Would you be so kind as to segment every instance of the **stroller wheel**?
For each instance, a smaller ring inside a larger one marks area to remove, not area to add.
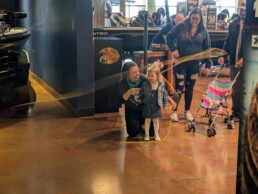
[[[210,137],[214,135],[212,134],[214,134],[212,129],[210,128],[208,129],[207,130],[207,136]]]
[[[191,132],[192,127],[192,123],[190,123],[189,122],[188,127],[186,131],[187,132]]]
[[[227,128],[230,129],[234,129],[235,128],[235,124],[230,122],[230,123],[227,124]]]
[[[192,132],[195,132],[195,128],[196,129],[194,124],[192,124]]]
[[[211,129],[213,132],[213,136],[217,135],[216,134],[216,129],[215,128],[211,128]]]
[[[195,125],[191,123],[190,124],[189,122],[188,127],[186,131],[187,132],[195,132]]]
[[[227,117],[224,119],[224,123],[228,123],[229,121],[229,117]]]

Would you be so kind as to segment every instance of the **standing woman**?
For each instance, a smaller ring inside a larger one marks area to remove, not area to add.
[[[198,8],[194,8],[190,13],[188,17],[182,22],[177,25],[168,33],[166,38],[167,44],[172,53],[175,59],[174,61],[177,62],[176,58],[183,57],[196,54],[210,48],[210,40],[209,35],[206,28],[203,23],[202,9]],[[193,95],[193,90],[199,71],[199,60],[192,60],[180,64],[174,67],[173,68],[174,77],[175,81],[175,88],[178,93],[180,98],[185,87],[185,111],[184,116],[185,120],[189,121],[193,121],[193,116],[190,111],[191,104]],[[205,64],[204,75],[207,76],[210,74],[210,68],[213,62],[209,59],[205,59]],[[171,120],[176,122],[178,121],[177,108],[179,103],[177,103],[177,107],[171,115]]]
[[[129,61],[124,64],[122,70],[123,78],[120,80],[118,89],[120,98],[125,105],[125,116],[126,128],[127,132],[130,137],[134,137],[137,136],[142,129],[143,124],[144,126],[145,119],[143,116],[143,105],[138,98],[139,91],[143,84],[147,79],[145,75],[141,74],[140,74],[138,65],[134,62],[133,61]],[[154,131],[153,127],[153,123],[151,123],[151,136],[153,136]]]

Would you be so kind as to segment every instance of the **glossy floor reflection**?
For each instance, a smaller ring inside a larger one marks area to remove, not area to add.
[[[192,133],[186,133],[187,122],[182,119],[183,113],[182,108],[179,109],[180,122],[172,123],[169,118],[170,110],[163,112],[163,117],[161,121],[161,142],[143,142],[139,139],[127,139],[122,108],[119,113],[105,114],[100,114],[93,117],[75,118],[47,92],[33,80],[30,80],[37,96],[37,102],[42,101],[48,102],[37,103],[26,118],[8,118],[1,114],[0,123],[0,162],[0,193],[7,194],[57,194],[61,193],[86,194],[141,194],[145,193],[162,194],[235,194],[238,135],[238,123],[234,130],[228,130],[222,120],[218,119],[216,127],[217,135],[210,138],[200,132]],[[195,89],[192,113],[196,111],[207,85],[213,78],[199,78]],[[182,101],[180,107],[184,106]]]

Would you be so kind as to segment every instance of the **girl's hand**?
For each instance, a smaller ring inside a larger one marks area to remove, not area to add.
[[[174,102],[173,99],[171,105],[173,109],[177,106],[176,102]]]
[[[164,67],[163,61],[162,63],[158,58],[153,64],[154,65],[155,65],[160,69]]]
[[[169,103],[170,103],[172,107],[176,107],[177,104],[173,101],[175,100],[171,100],[173,99],[169,96],[167,96],[167,99]]]
[[[139,94],[139,92],[140,88],[132,88],[128,90],[130,95],[135,95]]]

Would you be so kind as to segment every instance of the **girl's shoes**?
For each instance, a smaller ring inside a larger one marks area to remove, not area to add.
[[[155,141],[161,141],[161,140],[159,136],[160,135],[155,135]]]
[[[155,135],[154,137],[155,141],[161,141],[161,137],[160,139],[159,135]],[[150,139],[150,137],[149,136],[145,136],[144,139],[144,141],[149,141]]]
[[[150,139],[150,137],[149,136],[145,136],[144,139],[145,141],[149,141]]]

